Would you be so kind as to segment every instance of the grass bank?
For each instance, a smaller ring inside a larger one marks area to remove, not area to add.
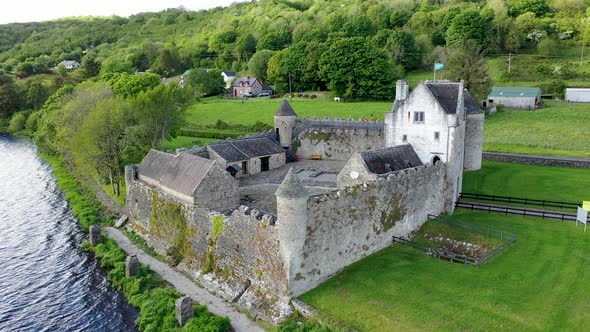
[[[484,146],[485,151],[549,155],[583,157],[590,158],[590,109],[588,105],[567,103],[563,102],[547,101],[544,107],[534,111],[508,110],[486,117],[485,121]]]
[[[507,196],[570,202],[580,202],[584,200],[590,200],[590,169],[541,166],[490,161],[483,161],[482,170],[464,173],[463,192],[477,193],[493,195]]]
[[[366,331],[420,331],[499,330],[522,331],[557,330],[587,330],[590,323],[588,308],[590,293],[586,280],[590,277],[590,271],[587,267],[590,257],[586,250],[590,244],[590,237],[586,236],[580,228],[571,223],[529,217],[511,216],[463,211],[458,211],[453,217],[459,220],[517,233],[519,241],[504,253],[479,268],[434,259],[410,248],[397,245],[387,248],[352,265],[319,287],[302,296],[302,300],[320,309],[323,313],[342,321],[359,330]]]
[[[51,156],[43,153],[40,157],[52,165],[52,172],[60,189],[65,193],[65,198],[68,202],[73,213],[76,217],[82,227],[82,231],[87,233],[90,226],[95,224],[108,225],[110,222],[103,220],[100,216],[100,204],[95,198],[93,194],[83,189],[78,181],[68,170],[58,156]]]
[[[230,327],[229,319],[212,315],[204,305],[193,305],[194,317],[188,321],[184,327],[179,328],[175,316],[175,302],[181,295],[147,267],[142,264],[139,273],[132,277],[125,277],[125,261],[126,255],[112,239],[107,239],[102,243],[93,247],[86,243],[84,249],[94,252],[102,267],[110,271],[107,276],[114,288],[123,293],[130,303],[141,310],[136,323],[140,330],[145,331],[200,331],[221,332],[228,331]]]

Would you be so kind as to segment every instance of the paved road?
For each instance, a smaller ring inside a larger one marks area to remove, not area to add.
[[[207,306],[210,312],[219,316],[227,316],[231,320],[231,324],[235,331],[239,332],[244,331],[265,331],[258,326],[245,315],[239,312],[227,302],[211,294],[207,291],[199,287],[188,278],[176,271],[166,264],[157,260],[150,256],[130,242],[128,238],[117,229],[110,227],[106,227],[105,230],[109,237],[113,238],[124,251],[129,255],[136,255],[140,262],[147,265],[164,279],[173,285],[178,291],[191,297],[194,301]]]

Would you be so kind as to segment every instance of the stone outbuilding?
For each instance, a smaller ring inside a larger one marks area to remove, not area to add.
[[[252,175],[280,167],[286,164],[286,151],[271,139],[264,137],[256,137],[254,138],[247,138],[210,143],[206,145],[209,158],[216,161],[233,176],[238,178],[242,176]]]
[[[505,108],[512,109],[518,109],[533,110],[542,105],[541,94],[540,88],[536,87],[493,87],[488,96],[487,105],[483,105],[492,108],[501,103]]]
[[[375,181],[378,175],[384,175],[405,169],[424,165],[410,144],[405,144],[396,146],[353,153],[337,176],[337,183],[338,187],[353,186],[371,181]]]
[[[129,166],[126,170],[126,182],[131,183],[136,179],[156,188],[180,201],[220,211],[237,206],[239,202],[238,183],[220,165],[218,161],[206,159],[186,153],[175,155],[155,150],[151,150],[139,166]]]

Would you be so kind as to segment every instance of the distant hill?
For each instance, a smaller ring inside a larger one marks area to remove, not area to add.
[[[522,53],[536,55],[549,59],[560,56],[578,57],[582,43],[590,44],[590,0],[516,0],[462,1],[368,0],[261,0],[201,11],[170,9],[155,13],[141,13],[128,18],[114,17],[81,17],[34,23],[20,23],[0,25],[0,63],[7,74],[22,71],[42,72],[63,60],[76,60],[83,63],[90,57],[101,63],[104,70],[144,71],[148,69],[169,77],[191,68],[212,68],[256,75],[273,84],[280,90],[286,90],[289,73],[295,90],[330,88],[329,75],[322,71],[321,56],[340,40],[354,37],[363,39],[369,47],[386,55],[388,63],[395,67],[393,78],[402,70],[429,69],[435,60],[444,61],[446,56],[445,46],[456,46],[466,39],[472,39],[489,54]],[[569,79],[578,74],[578,69],[560,66],[561,72],[541,63],[532,68],[542,78]],[[265,56],[259,55],[248,67],[248,63],[260,50],[268,50]],[[362,84],[354,87],[361,90]]]

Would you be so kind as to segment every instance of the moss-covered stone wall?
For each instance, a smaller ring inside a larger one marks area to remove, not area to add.
[[[371,254],[392,244],[392,235],[406,237],[418,229],[427,219],[428,214],[438,215],[444,211],[443,192],[445,169],[443,162],[436,165],[429,164],[401,171],[385,177],[380,177],[375,181],[343,188],[327,194],[310,197],[307,206],[308,213],[307,236],[303,251],[303,265],[295,281],[300,284],[295,287],[302,292],[313,288],[343,268],[366,256]]]

